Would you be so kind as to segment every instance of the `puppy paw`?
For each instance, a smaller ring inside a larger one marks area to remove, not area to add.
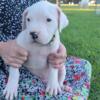
[[[54,95],[55,96],[59,93],[61,93],[61,89],[59,83],[57,82],[49,82],[47,85],[46,92],[50,94],[52,97]]]
[[[6,100],[13,100],[15,96],[16,99],[17,95],[18,84],[19,83],[15,81],[15,80],[12,80],[8,81],[8,82],[5,89],[4,88],[3,95],[5,95]]]

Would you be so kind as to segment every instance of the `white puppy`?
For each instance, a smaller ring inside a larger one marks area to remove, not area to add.
[[[35,4],[34,4],[26,9],[23,14],[23,30],[19,35],[16,40],[18,44],[27,50],[28,50],[29,54],[29,57],[27,61],[24,65],[28,68],[30,72],[38,76],[42,79],[47,81],[47,86],[46,91],[50,93],[49,94],[53,95],[57,95],[58,92],[61,92],[61,87],[63,87],[63,80],[64,82],[66,72],[65,71],[65,67],[61,67],[63,68],[60,70],[53,68],[53,65],[47,63],[47,56],[51,53],[56,53],[60,45],[60,40],[59,33],[62,29],[68,25],[68,20],[67,18],[61,10],[54,4],[52,4],[46,1],[41,1]],[[11,67],[10,66],[9,73],[9,77],[7,85],[4,91],[5,96],[6,94],[6,99],[10,98],[10,100],[17,96],[17,92],[19,77],[19,69],[18,69]]]

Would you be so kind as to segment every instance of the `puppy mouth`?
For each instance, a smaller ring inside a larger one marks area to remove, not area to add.
[[[32,43],[36,43],[41,45],[44,46],[50,45],[54,40],[55,38],[55,34],[54,34],[48,43],[44,44],[40,42],[36,39],[33,40]]]

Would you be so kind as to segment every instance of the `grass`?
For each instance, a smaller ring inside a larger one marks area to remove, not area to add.
[[[97,16],[94,11],[89,11],[83,10],[85,11],[75,10],[69,10],[63,9],[65,13],[66,14],[67,14],[69,21],[70,22],[68,27],[65,29],[63,31],[61,35],[61,39],[65,46],[66,46],[68,53],[68,55],[79,56],[77,57],[83,58],[89,60],[92,65],[92,71],[91,88],[90,93],[89,100],[100,100],[100,16]]]

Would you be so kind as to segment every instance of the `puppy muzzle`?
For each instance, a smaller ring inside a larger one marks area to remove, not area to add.
[[[38,41],[38,35],[34,32],[30,32],[30,34],[35,44],[36,43],[41,44],[43,46],[49,45],[53,42],[55,38],[55,34],[54,34],[48,43],[44,44]]]

